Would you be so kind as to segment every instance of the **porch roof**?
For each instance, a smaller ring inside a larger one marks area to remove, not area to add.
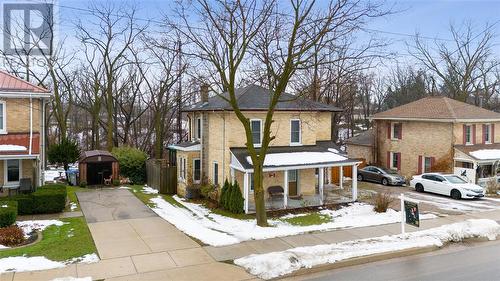
[[[201,150],[201,146],[200,142],[196,140],[197,141],[192,141],[184,142],[168,146],[169,149],[177,150],[182,151],[199,151]]]
[[[360,163],[358,160],[350,159],[345,155],[340,153],[337,148],[328,148],[323,144],[318,145],[290,146],[285,146],[269,147],[263,166],[264,171],[309,168],[333,166],[350,165]],[[231,166],[236,169],[242,171],[249,171],[253,170],[252,161],[248,153],[246,148],[239,147],[237,148],[229,148],[233,156],[231,160]]]
[[[493,161],[500,160],[500,143],[496,143],[492,144],[486,144],[464,145],[456,145],[454,148],[459,151],[471,158],[472,160],[481,161]]]

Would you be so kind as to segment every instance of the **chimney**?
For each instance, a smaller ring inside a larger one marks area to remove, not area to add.
[[[208,101],[209,84],[203,83],[200,88],[200,94],[201,102],[203,103],[207,103]]]

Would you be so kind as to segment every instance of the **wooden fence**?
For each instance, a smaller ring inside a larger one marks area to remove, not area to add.
[[[167,159],[151,159],[146,162],[146,168],[147,184],[151,187],[157,189],[162,194],[176,194],[177,190],[177,170],[176,166],[170,165]]]

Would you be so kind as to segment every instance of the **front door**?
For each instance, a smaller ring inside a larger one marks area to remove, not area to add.
[[[288,180],[289,196],[297,196],[298,194],[298,170],[289,170],[288,173]]]

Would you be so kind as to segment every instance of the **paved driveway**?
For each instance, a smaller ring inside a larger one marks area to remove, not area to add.
[[[155,217],[156,214],[135,197],[129,190],[123,189],[104,189],[87,192],[77,192],[77,196],[82,210],[88,223],[139,218]]]

